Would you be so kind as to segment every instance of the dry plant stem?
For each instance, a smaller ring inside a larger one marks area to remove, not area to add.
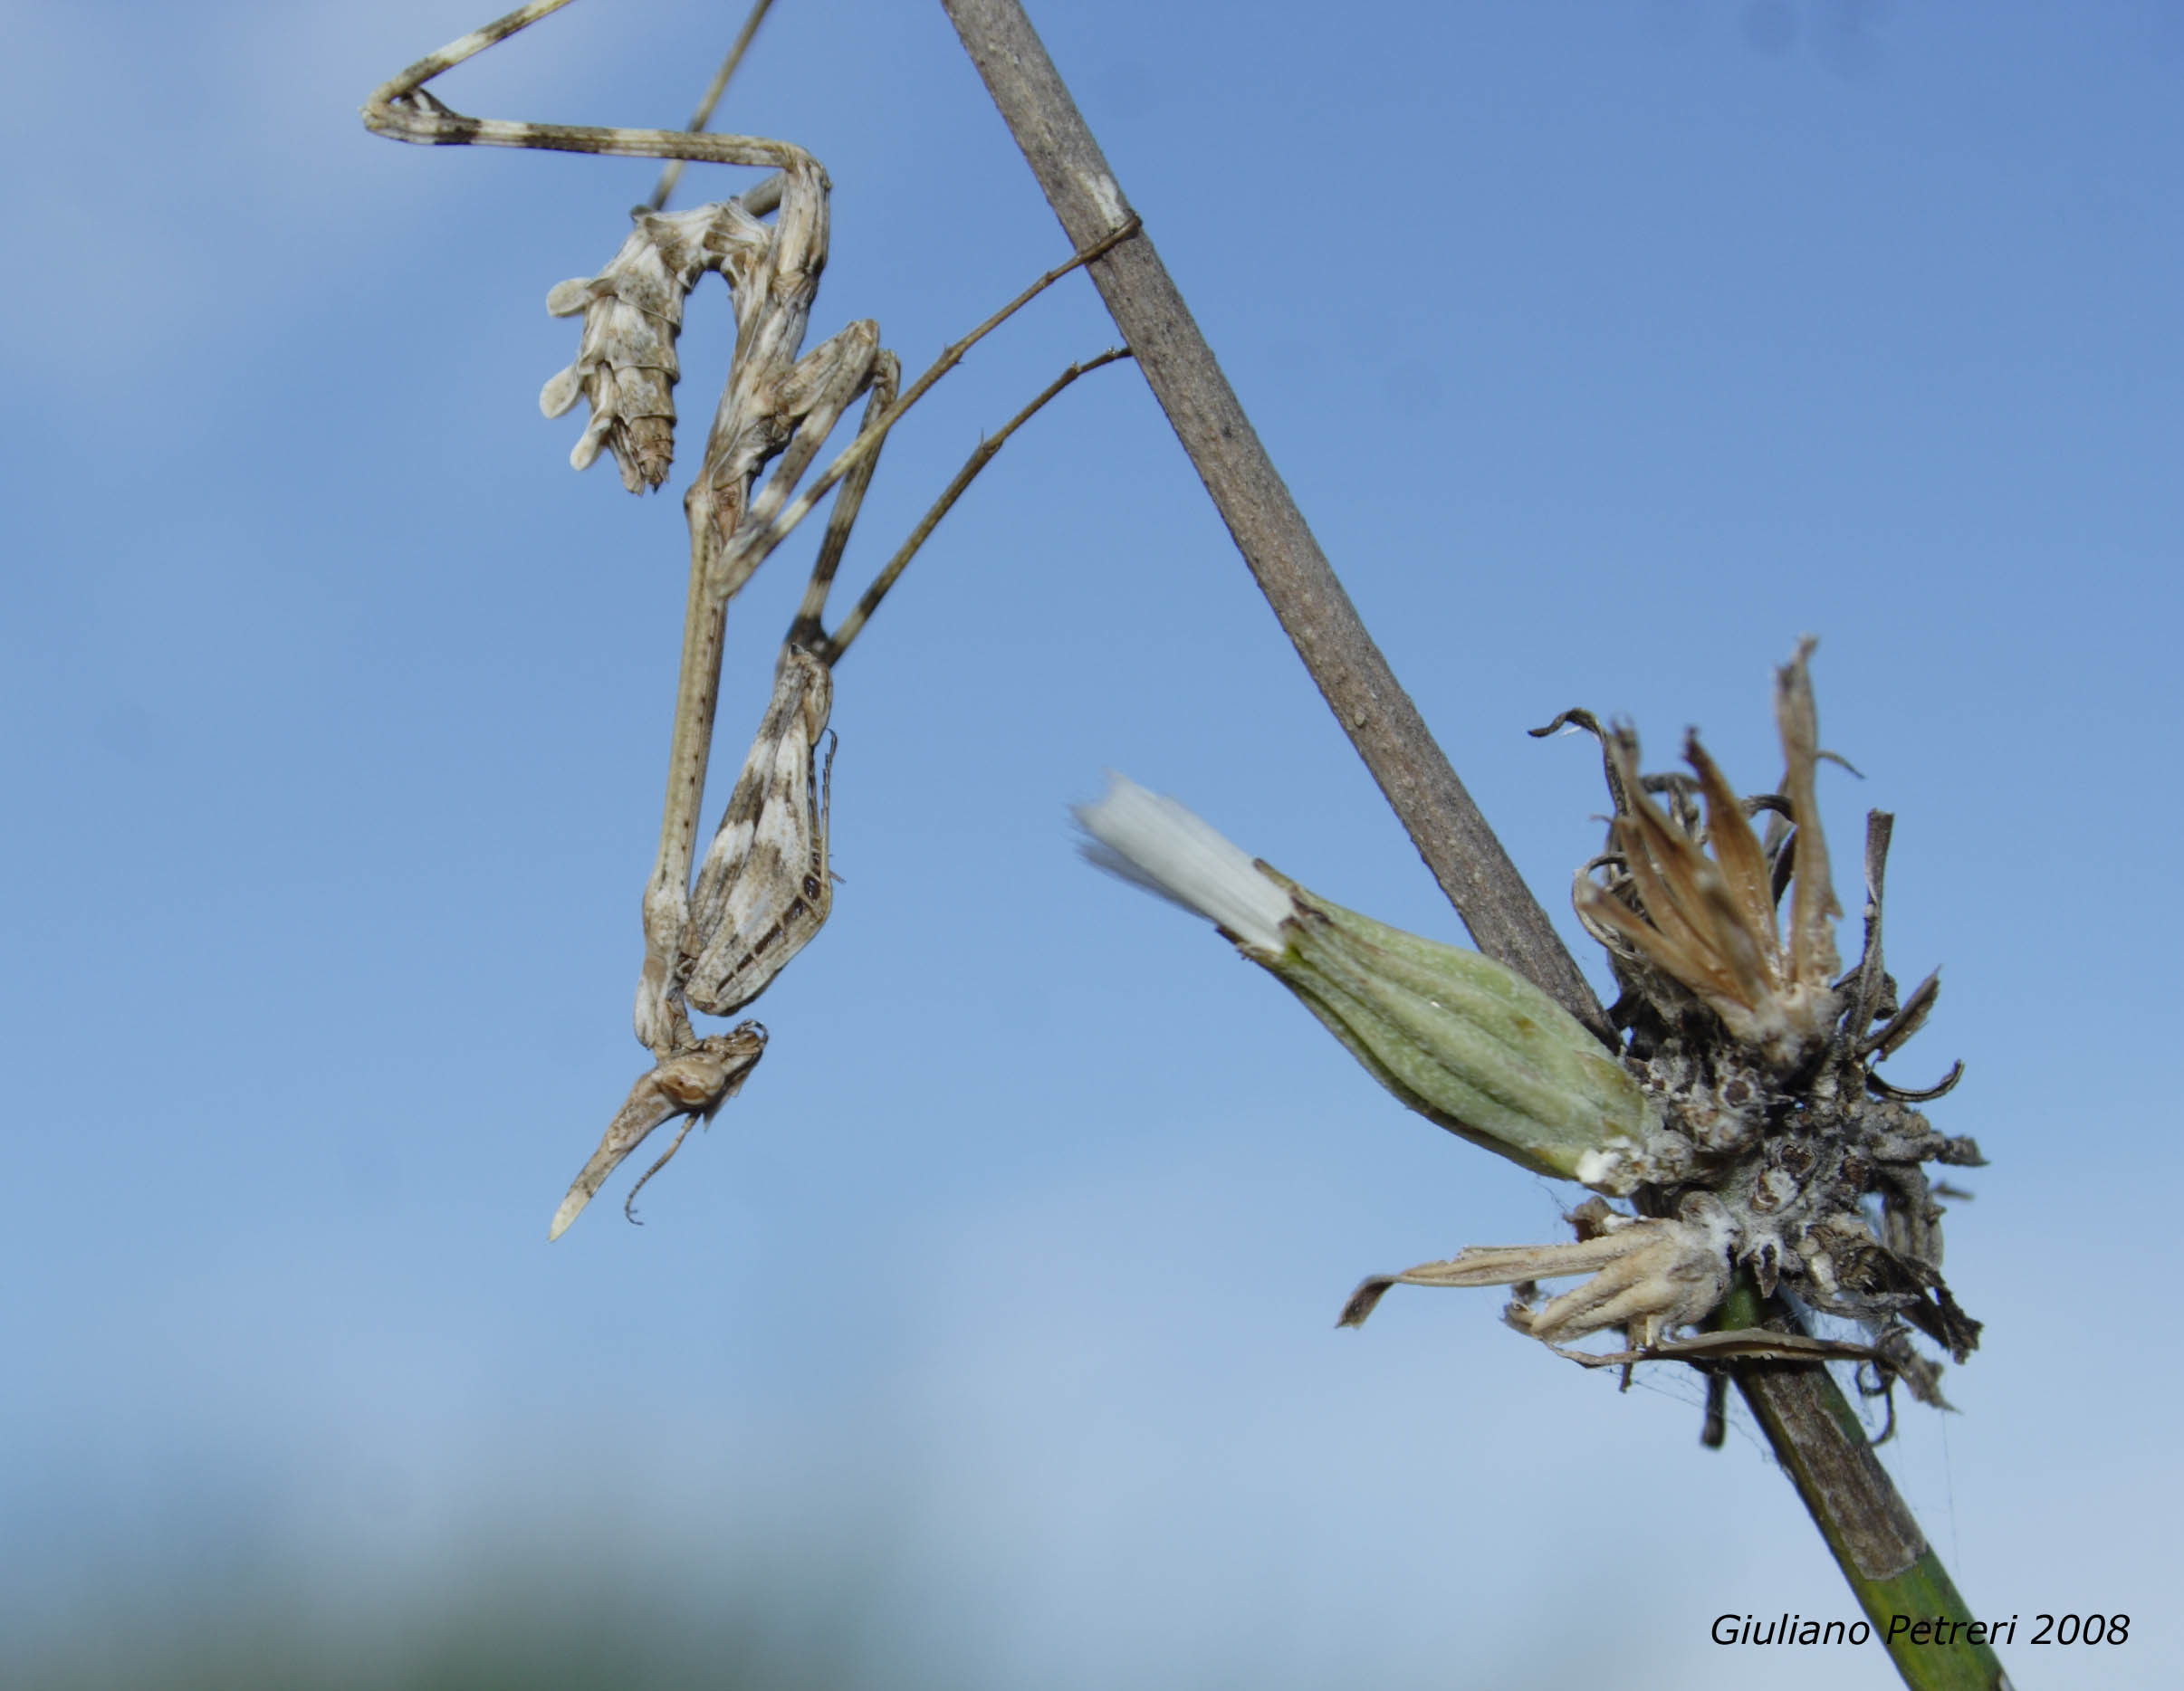
[[[1606,1024],[1589,987],[1376,646],[1266,453],[1149,239],[1140,235],[1089,267],[1090,274],[1266,597],[1339,721],[1481,951],[1523,973],[1605,1037]],[[944,5],[1074,246],[1086,248],[1133,215],[1091,133],[1016,0],[943,0]]]
[[[1852,1406],[1822,1364],[1732,1363],[1728,1371],[1773,1447],[1906,1685],[1915,1691],[2007,1691],[2009,1682],[1993,1649],[1956,1638],[1949,1644],[1911,1644],[1904,1632],[1890,1640],[1890,1624],[1896,1617],[1968,1622],[1975,1619],[1873,1454]],[[1746,1280],[1734,1288],[1717,1319],[1723,1327],[1756,1328],[1771,1312]]]
[[[1298,511],[1149,240],[1141,235],[1091,265],[1088,272],[1286,632],[1419,850],[1482,951],[1530,978],[1596,1030],[1606,1024],[1588,985],[1395,679]],[[1755,1367],[1739,1371],[1739,1384],[1855,1591],[1955,1598],[1945,1573],[1868,1447],[1863,1432],[1824,1369],[1783,1372]],[[1017,0],[941,0],[973,62],[1073,244],[1085,247],[1133,215],[1090,131]],[[1919,1678],[1919,1665],[1898,1662],[1913,1686],[2005,1685],[1989,1652],[1982,1652],[1991,1671],[1979,1677]],[[1860,1562],[1863,1547],[1891,1544],[1910,1552],[1908,1564],[1874,1569]]]

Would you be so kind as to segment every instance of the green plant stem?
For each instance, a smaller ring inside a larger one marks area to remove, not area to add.
[[[1729,1365],[1729,1372],[1904,1681],[1914,1691],[2007,1691],[2009,1681],[1991,1647],[1968,1642],[1963,1624],[1977,1620],[1890,1481],[1847,1399],[1824,1364],[1750,1362]],[[1714,1321],[1722,1329],[1757,1327],[1785,1317],[1763,1301],[1748,1279],[1740,1279]],[[1912,1642],[1911,1630],[1921,1621],[1941,1623],[1923,1641]]]

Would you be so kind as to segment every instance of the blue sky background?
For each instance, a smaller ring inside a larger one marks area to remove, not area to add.
[[[277,1616],[327,1673],[418,1675],[410,1632],[504,1600],[512,1631],[640,1614],[653,1643],[747,1614],[778,1656],[885,1685],[1740,1685],[1758,1665],[1705,1641],[1719,1612],[1853,1617],[1851,1597],[1748,1424],[1704,1453],[1693,1381],[1661,1370],[1624,1396],[1500,1327],[1498,1294],[1398,1294],[1362,1335],[1330,1325],[1355,1279],[1473,1244],[1549,1239],[1572,1197],[1409,1117],[1211,932],[1080,865],[1065,809],[1124,769],[1330,897],[1436,936],[1459,928],[1288,649],[1133,367],[1094,375],[1014,439],[918,561],[837,680],[833,922],[758,1007],[774,1039],[750,1086],[621,1221],[622,1181],[551,1250],[545,1222],[645,1057],[627,1034],[685,590],[679,490],[642,502],[564,464],[579,421],[541,422],[532,397],[575,344],[542,297],[614,253],[649,165],[388,144],[353,115],[372,84],[484,17],[440,0],[369,5],[7,5],[5,363],[11,517],[0,597],[7,1226],[0,1234],[0,1648],[89,1674],[203,1632],[240,1682],[298,1682],[235,1641]],[[1828,826],[1846,858],[1868,805],[1896,811],[1889,956],[1906,977],[1945,966],[1940,1012],[1895,1067],[1913,1085],[1964,1057],[1968,1080],[1933,1115],[1990,1155],[1949,1220],[1950,1281],[1988,1333],[1945,1417],[1908,1406],[1885,1458],[1978,1613],[2130,1612],[2129,1646],[2005,1651],[2020,1685],[2166,1686],[2180,1668],[2176,1400],[2176,748],[2184,5],[1596,0],[1373,8],[1111,0],[1033,14],[1263,436],[1394,665],[1557,919],[1605,807],[1590,744],[1522,732],[1573,703],[1634,717],[1662,765],[1691,723],[1743,786],[1774,779],[1768,669],[1812,631],[1825,736],[1865,778],[1827,772]],[[871,315],[914,370],[1067,248],[937,5],[781,0],[721,119],[810,147],[835,179],[835,244],[814,332]],[[476,115],[665,126],[686,115],[742,5],[580,5],[438,85]],[[1078,277],[977,351],[891,443],[850,566],[881,560],[979,436],[1113,330]],[[802,568],[785,552],[733,610],[717,766],[740,762]],[[709,282],[684,341],[686,460],[725,367],[726,300]],[[1769,1656],[1774,1685],[1892,1684],[1873,1648]],[[632,1655],[599,1683],[696,1683]],[[751,178],[694,172],[680,204]]]

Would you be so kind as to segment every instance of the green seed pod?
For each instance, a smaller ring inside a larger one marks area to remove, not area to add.
[[[1327,902],[1248,855],[1179,805],[1115,777],[1107,797],[1077,813],[1099,845],[1093,860],[1213,920],[1241,953],[1279,978],[1384,1086],[1413,1111],[1534,1171],[1618,1189],[1660,1120],[1652,1100],[1598,1040],[1555,1000],[1523,977],[1477,952],[1420,938]]]
[[[1377,1080],[1409,1107],[1448,1129],[1537,1172],[1576,1180],[1598,1171],[1601,1158],[1586,1166],[1586,1154],[1642,1148],[1659,1118],[1647,1094],[1592,1033],[1531,981],[1480,953],[1421,938],[1329,903],[1259,864],[1289,894],[1293,911],[1280,930],[1287,945],[1279,953],[1239,947],[1288,986]]]

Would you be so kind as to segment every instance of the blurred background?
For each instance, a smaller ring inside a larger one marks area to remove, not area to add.
[[[551,1249],[546,1221],[646,1057],[627,1034],[684,607],[683,476],[647,501],[565,466],[580,417],[541,422],[532,397],[576,345],[544,292],[606,263],[655,176],[647,163],[388,144],[354,116],[374,82],[484,20],[485,3],[113,5],[6,5],[8,530],[0,606],[7,1224],[0,1233],[0,1680],[28,1686],[1889,1686],[1880,1648],[1744,1652],[1708,1643],[1717,1614],[1854,1619],[1852,1596],[1748,1421],[1703,1452],[1696,1380],[1656,1368],[1624,1394],[1501,1327],[1499,1294],[1397,1292],[1363,1334],[1331,1327],[1355,1280],[1474,1244],[1551,1239],[1574,1197],[1409,1117],[1212,931],[1081,865],[1066,809],[1123,769],[1331,898],[1441,938],[1461,930],[1289,651],[1133,366],[1092,375],[1015,437],[926,549],[837,679],[833,921],[759,1005],[773,1044],[744,1092],[621,1218],[628,1170]],[[1606,808],[1592,743],[1523,733],[1571,704],[1635,719],[1659,767],[1693,724],[1743,788],[1776,779],[1768,673],[1810,631],[1826,743],[1824,801],[1846,862],[1868,806],[1896,812],[1888,955],[1906,980],[1944,965],[1940,1013],[1892,1071],[1910,1086],[1968,1065],[1934,1120],[1988,1153],[1949,1220],[1949,1279],[1988,1334],[1941,1415],[1905,1403],[1884,1457],[1978,1614],[2130,1613],[2128,1645],[2004,1650],[2020,1685],[2149,1686],[2177,1682],[2176,1226],[2175,837],[2184,5],[1655,0],[1373,7],[1114,0],[1032,13],[1257,425],[1402,678],[1597,980],[1565,894]],[[833,173],[835,244],[813,336],[870,315],[913,371],[1068,249],[937,5],[780,0],[718,122],[807,145]],[[580,5],[435,85],[474,115],[642,126],[682,122],[743,14],[742,0]],[[1113,329],[1078,276],[979,349],[891,443],[847,573],[880,562],[980,436]],[[733,608],[708,828],[756,723],[808,551],[787,548]],[[726,367],[726,297],[708,280],[683,341],[685,468]],[[685,177],[684,205],[752,179],[716,169]]]

